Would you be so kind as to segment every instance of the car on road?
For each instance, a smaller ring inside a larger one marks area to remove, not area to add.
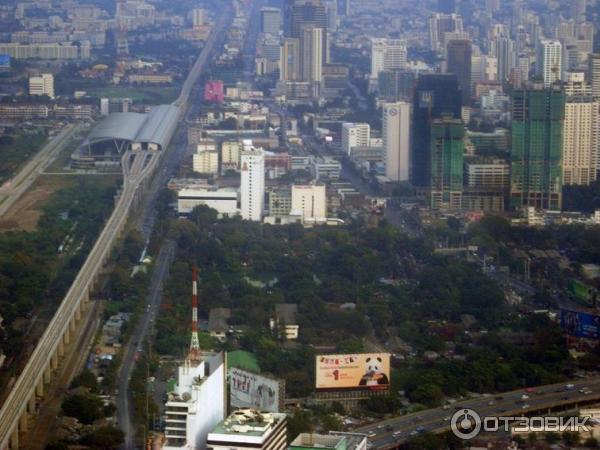
[[[580,388],[579,392],[584,395],[588,395],[592,393],[592,391],[587,387],[585,387],[581,389]]]
[[[565,390],[573,390],[575,386],[573,385],[575,384],[570,383],[565,385]]]
[[[522,409],[526,409],[530,407],[530,405],[526,403],[522,405],[521,408]]]
[[[367,436],[369,438],[371,438],[376,437],[376,433],[372,431],[368,433]]]
[[[523,394],[522,396],[521,394],[521,399],[524,400],[530,399],[529,398],[529,396],[525,394]]]

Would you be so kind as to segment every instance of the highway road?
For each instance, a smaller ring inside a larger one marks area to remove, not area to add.
[[[516,417],[541,411],[545,414],[549,408],[557,408],[570,406],[578,402],[600,401],[600,376],[533,388],[534,392],[529,392],[525,389],[470,399],[440,408],[430,409],[389,419],[358,428],[354,431],[366,433],[370,436],[369,440],[374,448],[381,449],[393,448],[404,441],[422,432],[431,432],[438,433],[450,430],[450,418],[458,410],[468,408],[474,410],[482,417],[489,416]],[[589,388],[590,393],[585,394],[578,391],[584,388]],[[574,386],[570,389],[566,389],[568,382]],[[529,398],[523,399],[523,394]]]
[[[68,124],[49,142],[35,155],[30,159],[20,171],[0,188],[0,217],[2,217],[13,205],[31,186],[45,169],[51,164],[68,143],[70,139],[79,129],[81,125],[77,124]]]

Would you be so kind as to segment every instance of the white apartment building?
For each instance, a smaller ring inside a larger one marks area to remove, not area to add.
[[[166,417],[164,450],[206,449],[207,437],[210,431],[224,419],[226,412],[226,369],[223,353],[218,353],[196,364],[187,361],[178,368],[178,380],[174,391],[168,394],[168,399],[165,405],[165,413]]]
[[[208,434],[208,448],[212,450],[246,450],[250,448],[258,450],[285,450],[287,446],[287,431],[286,414],[280,413],[269,413],[261,412],[251,409],[236,410]]]
[[[260,148],[255,148],[251,141],[245,140],[243,143],[243,149],[241,153],[241,215],[244,220],[261,221],[263,216],[265,187],[265,160],[264,151]]]
[[[537,47],[536,56],[536,72],[538,76],[542,76],[546,87],[550,87],[553,83],[562,79],[562,45],[559,40],[541,39]]]
[[[563,185],[588,185],[596,180],[597,173],[600,118],[600,100],[594,100],[591,94],[591,87],[585,81],[584,73],[568,73],[565,85],[565,92],[567,96],[565,108],[565,116],[563,134]]]
[[[371,41],[371,79],[377,79],[379,73],[385,70],[399,69],[406,68],[408,59],[407,54],[407,46],[406,41],[398,39],[372,38]]]
[[[34,76],[29,78],[29,95],[34,96],[39,96],[46,95],[52,99],[56,98],[55,97],[54,88],[54,78],[52,74],[48,73],[45,73],[38,76]]]
[[[384,158],[386,169],[386,176],[393,181],[400,182],[409,180],[410,170],[410,104],[406,102],[398,102],[396,103],[387,103],[383,105],[383,125],[382,129],[383,139]]]
[[[345,154],[350,155],[353,147],[368,147],[370,144],[370,125],[366,123],[344,123],[342,126],[342,149]]]
[[[326,221],[327,217],[327,206],[326,187],[322,184],[314,184],[310,185],[293,185],[291,193],[291,215],[299,215],[304,223],[322,223]]]

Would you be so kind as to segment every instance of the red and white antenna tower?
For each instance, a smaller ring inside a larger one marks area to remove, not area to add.
[[[189,361],[200,361],[200,349],[198,333],[198,308],[197,285],[197,268],[193,266],[192,273],[192,329],[189,356]]]

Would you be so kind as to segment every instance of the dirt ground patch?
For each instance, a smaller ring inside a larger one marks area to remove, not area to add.
[[[75,177],[41,176],[34,184],[21,198],[17,200],[0,221],[0,232],[16,230],[30,231],[34,230],[41,215],[43,206],[50,196],[58,190],[69,186],[75,179]]]

